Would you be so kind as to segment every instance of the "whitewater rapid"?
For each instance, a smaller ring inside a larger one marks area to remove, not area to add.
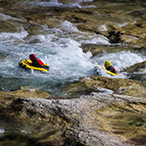
[[[49,29],[43,26],[43,33],[35,36],[30,37],[29,39],[25,39],[28,34],[29,33],[22,28],[20,32],[12,33],[0,33],[0,52],[1,56],[0,67],[1,65],[0,76],[1,80],[0,85],[1,90],[8,91],[17,89],[21,86],[28,86],[35,87],[48,92],[52,94],[58,94],[62,87],[63,87],[69,83],[78,80],[80,77],[91,76],[95,74],[92,71],[92,70],[96,64],[104,65],[105,60],[111,60],[112,64],[118,71],[133,64],[144,61],[146,57],[139,54],[132,53],[129,51],[125,51],[114,53],[105,53],[101,56],[97,56],[93,58],[90,52],[86,53],[82,52],[81,44],[86,43],[107,45],[111,45],[108,39],[102,36],[99,36],[95,34],[89,35],[88,38],[84,37],[84,33],[79,31],[78,29],[69,22],[65,21],[60,24],[60,28]],[[44,73],[29,71],[24,70],[18,66],[19,61],[28,57],[32,53],[33,53],[44,62],[49,64],[50,68],[49,73]],[[28,43],[35,39],[39,40],[39,43]]]

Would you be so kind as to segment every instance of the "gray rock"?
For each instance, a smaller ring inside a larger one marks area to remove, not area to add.
[[[112,133],[108,130],[103,130],[104,126],[99,123],[104,122],[100,120],[102,116],[97,114],[99,110],[103,110],[104,112],[104,109],[108,108],[114,104],[115,105],[125,105],[125,109],[122,111],[127,112],[126,106],[134,102],[138,105],[138,103],[142,103],[146,104],[146,99],[144,98],[140,98],[128,96],[112,94],[97,93],[93,93],[90,95],[86,96],[82,96],[81,98],[53,100],[28,98],[20,98],[21,104],[26,111],[30,111],[34,113],[41,113],[41,115],[49,115],[48,119],[50,115],[54,116],[58,116],[62,119],[69,122],[73,124],[66,129],[65,134],[66,137],[72,137],[77,140],[90,146],[106,146],[104,145],[111,146],[128,146],[132,145],[128,143],[129,138],[124,136],[125,135],[120,135]],[[131,113],[135,113],[135,109],[131,109]],[[109,118],[104,118],[102,119],[106,120]],[[117,112],[115,107],[115,112]],[[105,121],[105,126],[106,126],[106,122]],[[105,114],[107,113],[102,112]]]

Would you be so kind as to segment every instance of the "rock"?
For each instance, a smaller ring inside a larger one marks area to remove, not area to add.
[[[135,46],[138,42],[139,38],[129,35],[122,35],[121,38],[122,41],[130,44],[135,44]]]
[[[110,43],[118,43],[122,42],[121,39],[121,32],[109,31],[109,35],[108,38],[110,39]]]
[[[131,66],[126,68],[127,69],[122,70],[122,72],[125,71],[131,73],[140,71],[141,69],[145,69],[146,65],[146,61],[139,63],[137,63]]]
[[[25,97],[40,98],[49,98],[50,96],[50,94],[44,91],[42,91],[39,89],[33,87],[29,87],[25,86],[26,87],[21,86],[19,90],[9,92],[9,95],[11,95],[19,97]]]
[[[145,139],[146,133],[145,129],[146,123],[146,111],[145,109],[146,99],[144,98],[112,94],[96,93],[95,92],[90,95],[79,98],[69,99],[60,99],[52,100],[32,98],[20,98],[16,100],[11,104],[12,110],[11,114],[7,112],[7,116],[11,117],[25,125],[35,131],[35,133],[27,134],[32,139],[36,139],[38,143],[48,145],[52,143],[57,145],[70,144],[80,143],[91,146],[101,146],[105,145],[109,146],[113,145],[114,146],[120,145],[118,146],[145,145],[146,143]]]
[[[86,94],[85,95],[92,93],[90,92],[108,92],[113,93],[126,95],[140,97],[146,97],[146,88],[143,86],[141,81],[135,81],[130,79],[118,78],[113,78],[98,76],[93,76],[89,77],[84,77],[79,79],[81,80],[71,83],[67,86],[62,89],[62,93],[66,93],[66,96],[72,96],[74,97],[76,95],[81,96],[82,94]]]
[[[108,45],[94,44],[82,44],[81,47],[82,48],[84,53],[91,52],[93,58],[94,56],[97,57],[98,57],[98,55],[106,53],[104,52],[111,53],[116,53],[120,51],[128,51],[135,52],[135,54],[137,50],[136,49],[134,50],[132,46],[132,48],[128,46],[128,48],[127,48],[124,46],[112,45],[114,46],[110,45],[112,46]]]

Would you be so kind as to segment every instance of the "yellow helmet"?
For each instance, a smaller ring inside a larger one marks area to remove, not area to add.
[[[106,68],[107,67],[111,66],[111,63],[108,59],[105,63]]]

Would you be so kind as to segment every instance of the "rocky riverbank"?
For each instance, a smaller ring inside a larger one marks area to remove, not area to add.
[[[3,93],[6,95],[1,94],[1,111],[1,117],[6,117],[4,118],[16,123],[19,128],[20,124],[27,135],[26,138],[27,144],[34,145],[43,145],[47,146],[64,145],[77,145],[81,146],[85,145],[94,146],[98,145],[99,146],[107,145],[111,146],[117,146],[145,145],[146,143],[145,139],[146,133],[145,134],[146,124],[145,110],[146,106],[146,99],[144,98],[113,94],[97,93],[94,92],[87,96],[82,96],[81,98],[63,99],[48,99],[32,98],[30,95],[30,98],[26,98],[19,96],[13,95],[10,93]],[[0,137],[1,141],[0,144],[7,144],[13,143],[15,146],[18,142],[21,146],[21,139],[24,134],[23,132],[19,133],[20,134],[16,141],[12,136],[17,134],[15,132],[11,134],[7,133],[5,136],[9,141],[2,139],[5,137]],[[29,136],[29,141],[27,140]]]

